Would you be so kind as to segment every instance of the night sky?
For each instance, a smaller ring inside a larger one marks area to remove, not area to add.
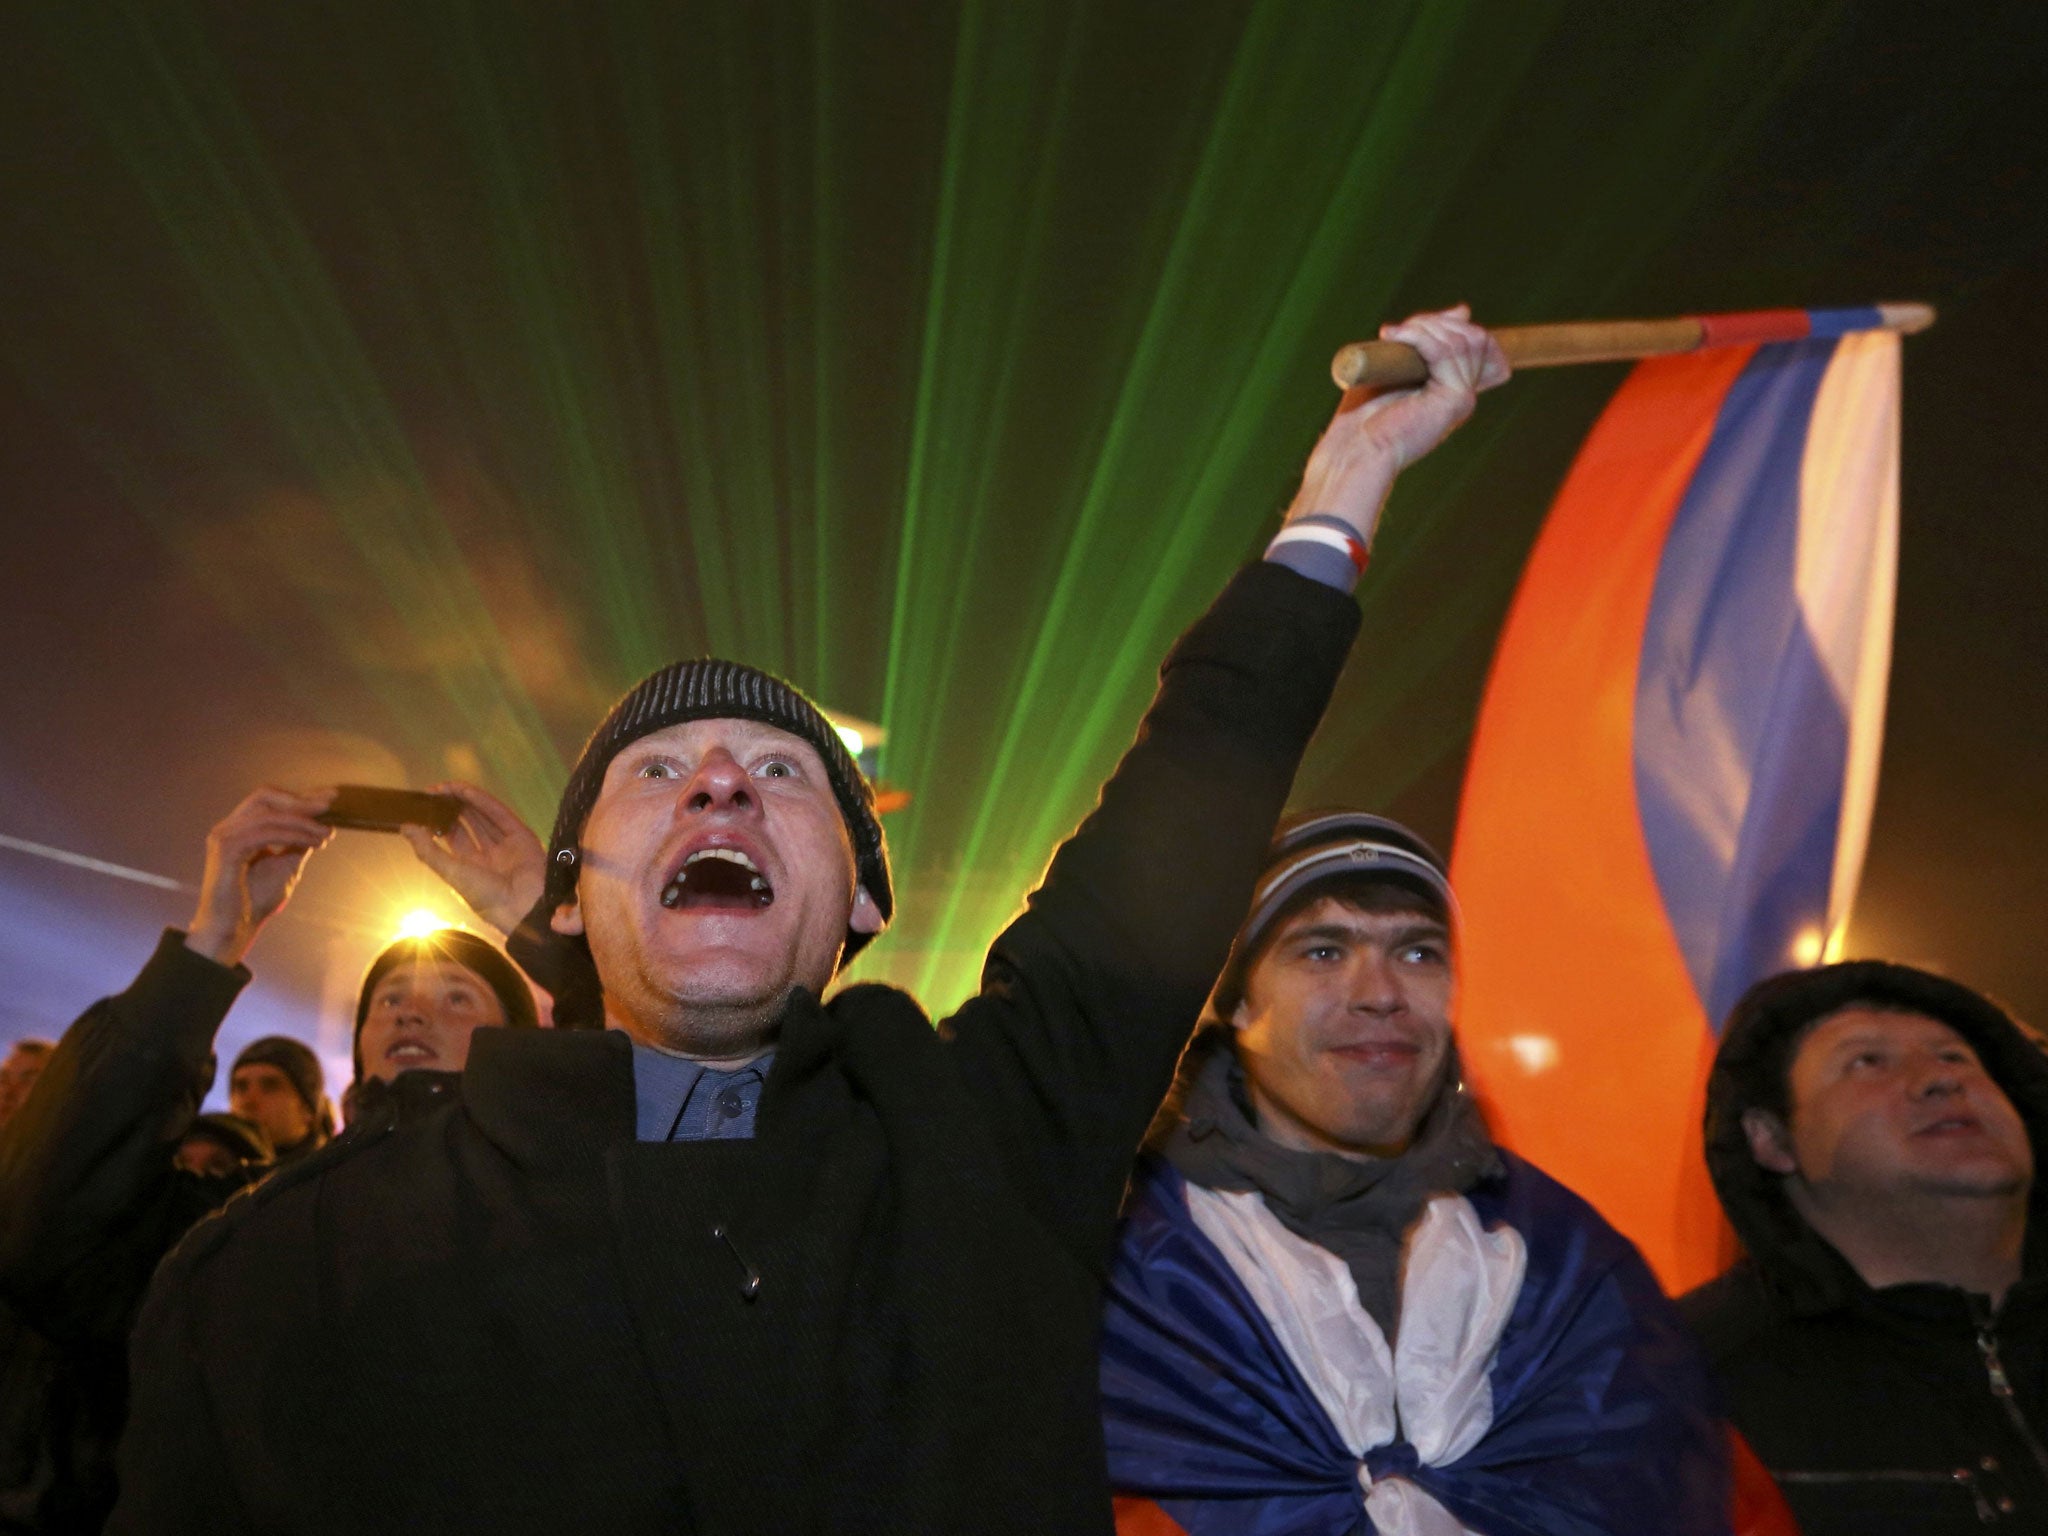
[[[478,778],[544,824],[578,742],[612,696],[654,665],[707,648],[757,662],[889,731],[881,772],[916,796],[891,822],[900,922],[860,966],[945,1006],[972,986],[977,957],[1129,737],[1169,640],[1269,533],[1334,396],[1324,371],[1334,347],[1412,309],[1466,300],[1490,323],[1919,298],[1942,319],[1906,345],[1901,579],[1888,733],[1869,863],[1847,950],[1936,964],[2048,1024],[2048,888],[2042,876],[2048,551],[2048,53],[2038,4],[1120,4],[134,4],[12,8],[0,48],[0,469],[5,526],[0,834],[193,883],[206,829],[254,784]],[[1366,590],[1366,631],[1297,797],[1388,810],[1449,845],[1465,749],[1495,634],[1544,507],[1622,369],[1607,365],[1519,378],[1398,491]],[[404,908],[440,897],[397,840],[350,833],[313,862],[296,902],[262,939],[223,1045],[286,1027],[345,1065],[354,979]],[[1,849],[0,1037],[55,1033],[94,996],[122,985],[192,896]]]

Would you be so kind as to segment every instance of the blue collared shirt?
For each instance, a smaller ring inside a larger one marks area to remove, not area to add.
[[[761,1090],[773,1059],[772,1052],[741,1068],[725,1071],[708,1068],[701,1062],[673,1056],[634,1041],[633,1048],[638,1140],[661,1141],[752,1138]]]

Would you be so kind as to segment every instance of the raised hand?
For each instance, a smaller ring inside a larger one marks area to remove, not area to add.
[[[313,819],[332,802],[332,789],[298,793],[264,785],[249,795],[209,831],[199,900],[185,938],[187,948],[227,966],[240,963],[262,927],[289,899],[310,853],[326,845],[333,831]]]
[[[1332,514],[1348,522],[1368,549],[1395,476],[1441,443],[1474,411],[1477,393],[1506,381],[1510,370],[1497,344],[1487,332],[1471,323],[1466,305],[1381,327],[1382,338],[1412,345],[1430,366],[1430,379],[1422,386],[1392,390],[1355,389],[1347,392],[1311,456],[1288,518],[1314,513]]]
[[[459,894],[478,916],[508,935],[542,894],[546,870],[544,845],[508,805],[474,785],[454,781],[433,785],[430,792],[451,795],[464,802],[454,827],[439,837],[426,827],[407,825],[400,831],[421,861]]]

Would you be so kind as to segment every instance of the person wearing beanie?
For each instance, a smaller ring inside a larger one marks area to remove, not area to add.
[[[314,1052],[301,1042],[284,1036],[265,1036],[251,1043],[235,1058],[228,1081],[231,1112],[260,1126],[272,1143],[279,1165],[289,1165],[326,1144],[336,1130],[334,1109],[325,1089],[323,1068]]]
[[[496,945],[466,929],[442,928],[425,935],[400,938],[373,958],[359,989],[354,1028],[354,1074],[356,1082],[392,1079],[412,1069],[459,1073],[466,1062],[473,1032],[480,1027],[534,1028],[539,1023],[533,995],[524,978]]]
[[[1396,328],[1430,360],[1427,386],[1346,401],[1311,459],[1291,520],[1169,655],[1138,739],[988,958],[981,991],[940,1024],[894,987],[831,983],[892,916],[894,891],[872,792],[822,714],[787,682],[730,660],[685,660],[642,681],[598,724],[574,766],[545,846],[470,793],[456,828],[414,844],[487,919],[521,923],[508,948],[553,994],[558,1029],[478,1031],[458,1096],[368,1116],[327,1154],[230,1210],[166,1264],[135,1337],[138,1388],[114,1527],[126,1530],[886,1531],[898,1536],[1109,1531],[1111,1521],[1094,1384],[1100,1285],[1131,1160],[1235,929],[1263,848],[1358,624],[1349,591],[1394,474],[1447,435],[1506,368],[1493,342],[1455,311]]]
[[[129,988],[93,1004],[69,1027],[45,1063],[44,1080],[0,1132],[0,1294],[54,1351],[22,1454],[0,1456],[0,1509],[38,1529],[90,1532],[103,1524],[114,1498],[114,1442],[127,1408],[126,1344],[152,1273],[190,1227],[283,1161],[301,1166],[335,1131],[318,1057],[302,1043],[279,1035],[256,1041],[240,1053],[229,1071],[230,1116],[198,1113],[215,1075],[214,1036],[251,973],[242,962],[266,924],[289,900],[305,862],[333,833],[316,819],[333,792],[296,793],[267,787],[252,792],[210,831],[194,917],[184,930],[168,930]],[[507,981],[525,998],[523,1022],[533,1023],[532,1002],[512,967],[483,940],[440,946],[487,982],[493,1004]],[[416,949],[393,948],[379,960],[415,957]],[[460,1061],[437,1047],[436,1065],[459,1067]]]
[[[2035,1173],[2048,1149],[2048,1061],[2037,1038],[1987,997],[1951,979],[1905,965],[1858,959],[1762,980],[1736,1004],[1722,1030],[1708,1087],[1704,1130],[1708,1171],[1744,1254],[1726,1274],[1687,1295],[1680,1304],[1705,1347],[1735,1423],[1777,1480],[1807,1536],[2048,1529],[2048,1256],[2041,1245],[2043,1188]]]
[[[1357,1530],[1562,1531],[1712,1536],[1730,1528],[1727,1457],[1704,1369],[1671,1305],[1635,1249],[1579,1198],[1491,1140],[1460,1070],[1452,1023],[1457,979],[1457,907],[1441,858],[1409,828],[1363,812],[1331,811],[1294,818],[1277,835],[1222,974],[1135,1175],[1105,1308],[1101,1376],[1104,1423],[1120,1529],[1209,1535],[1258,1529],[1342,1536]]]

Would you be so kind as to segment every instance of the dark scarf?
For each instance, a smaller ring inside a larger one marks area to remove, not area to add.
[[[1286,1149],[1259,1131],[1228,1026],[1211,1026],[1198,1033],[1184,1057],[1176,1093],[1160,1115],[1148,1144],[1193,1184],[1225,1191],[1256,1191],[1286,1228],[1346,1261],[1362,1303],[1391,1342],[1398,1324],[1403,1241],[1427,1201],[1441,1194],[1465,1194],[1481,1180],[1503,1170],[1473,1098],[1461,1085],[1454,1050],[1443,1090],[1427,1112],[1407,1150],[1392,1159]]]

